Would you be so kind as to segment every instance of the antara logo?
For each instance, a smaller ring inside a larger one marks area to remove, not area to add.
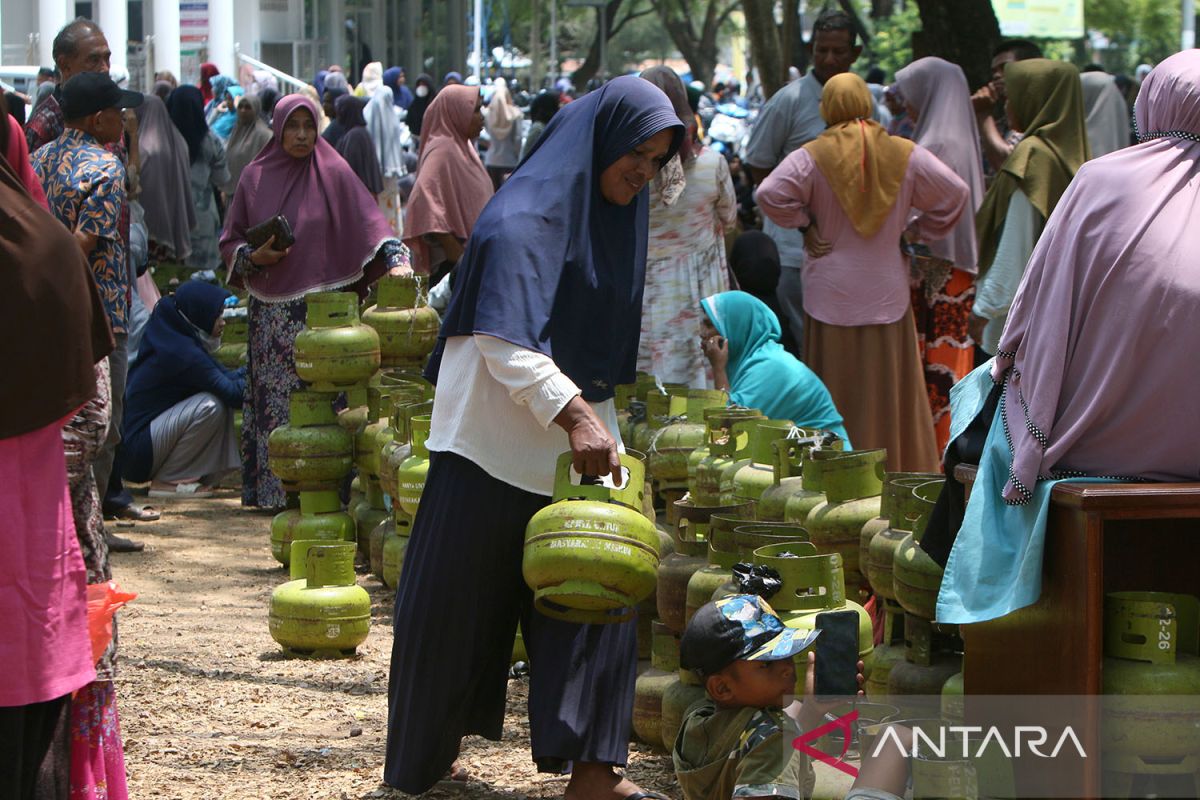
[[[989,747],[997,747],[1008,758],[1017,758],[1027,754],[1043,758],[1056,758],[1068,744],[1082,758],[1088,757],[1078,737],[1069,725],[1064,729],[1049,753],[1040,749],[1050,741],[1049,731],[1039,726],[1017,726],[1013,728],[1011,739],[1007,739],[998,727],[956,725],[940,726],[936,734],[920,728],[914,728],[911,748],[905,744],[894,726],[886,725],[866,758],[877,758],[889,742],[897,751],[910,758],[925,756],[943,759],[948,757],[977,758]],[[844,761],[854,737],[854,726],[859,716],[856,710],[794,738],[793,748],[854,778],[858,776],[859,770]],[[836,730],[842,731],[842,752],[835,758],[809,744]]]
[[[1075,749],[1080,758],[1087,758],[1087,754],[1072,728],[1067,726],[1057,740],[1051,752],[1046,753],[1039,749],[1050,740],[1049,732],[1041,726],[1014,726],[1011,741],[995,726],[984,728],[980,726],[952,725],[938,728],[936,739],[928,732],[919,728],[914,729],[911,751],[905,747],[894,727],[885,726],[869,757],[877,757],[884,745],[889,741],[902,753],[911,758],[925,756],[943,759],[948,757],[979,758],[990,745],[996,747],[1008,758],[1019,758],[1026,754],[1042,758],[1056,758],[1068,743]],[[952,741],[948,744],[947,732],[951,734]]]
[[[858,720],[859,712],[854,710],[795,738],[792,743],[793,748],[804,753],[817,760],[843,772],[854,778],[858,778],[859,770],[853,766],[845,763],[844,759],[853,740],[853,723]],[[842,753],[836,758],[807,744],[818,739],[835,730],[842,730]]]

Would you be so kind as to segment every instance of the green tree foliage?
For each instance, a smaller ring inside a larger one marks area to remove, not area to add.
[[[1109,40],[1111,46],[1100,54],[1101,63],[1111,72],[1132,73],[1139,63],[1155,64],[1178,50],[1181,30],[1181,6],[1176,0],[1085,0],[1085,24],[1088,29],[1099,33]]]

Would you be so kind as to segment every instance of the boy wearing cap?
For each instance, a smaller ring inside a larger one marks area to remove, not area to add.
[[[810,772],[806,756],[790,744],[805,731],[823,724],[823,712],[837,703],[821,705],[813,695],[813,655],[809,653],[804,704],[784,709],[785,697],[793,693],[795,682],[794,656],[812,644],[818,633],[787,628],[765,600],[755,595],[735,595],[701,607],[689,623],[681,641],[680,666],[697,672],[704,681],[708,697],[689,708],[672,752],[675,771],[686,800],[721,800],[778,797],[800,800],[809,793],[801,789]],[[864,765],[846,800],[899,800],[907,780],[907,762],[895,751]]]

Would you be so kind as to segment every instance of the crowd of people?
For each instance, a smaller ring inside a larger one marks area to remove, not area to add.
[[[288,422],[288,396],[302,386],[289,355],[305,321],[305,295],[322,290],[367,292],[382,275],[424,275],[444,324],[426,374],[436,384],[427,481],[396,596],[384,781],[413,795],[466,773],[456,758],[463,735],[500,737],[511,636],[519,621],[531,660],[531,753],[540,771],[572,773],[565,793],[573,800],[653,798],[624,774],[636,665],[635,623],[577,626],[536,613],[520,570],[525,524],[551,498],[556,455],[571,450],[579,474],[620,476],[614,389],[642,370],[669,382],[728,391],[732,402],[840,436],[847,448],[886,448],[890,471],[938,472],[966,460],[981,466],[970,505],[947,484],[925,547],[947,569],[938,620],[976,623],[1036,601],[1048,488],[1061,479],[1196,480],[1186,323],[1200,302],[1200,286],[1185,265],[1194,238],[1200,116],[1200,58],[1194,50],[1171,57],[1124,90],[1110,74],[1044,58],[1032,41],[1005,41],[994,50],[992,81],[973,93],[960,66],[934,56],[917,59],[892,76],[852,72],[862,52],[852,18],[829,11],[817,18],[808,47],[812,64],[758,108],[745,148],[714,147],[704,134],[705,113],[744,101],[731,83],[705,93],[663,65],[575,92],[560,84],[531,95],[500,77],[484,86],[451,71],[442,82],[370,61],[357,82],[336,64],[290,94],[266,71],[227,76],[205,63],[197,86],[160,73],[150,94],[131,91],[109,69],[109,44],[99,26],[80,18],[56,34],[54,60],[29,112],[0,105],[0,245],[5,255],[3,328],[10,346],[9,377],[0,388],[0,502],[18,532],[0,579],[20,597],[0,621],[0,789],[19,797],[126,797],[115,679],[117,636],[94,653],[85,621],[88,588],[112,579],[110,553],[142,549],[104,523],[158,520],[160,511],[136,503],[123,481],[147,485],[151,498],[204,497],[238,469],[243,505],[277,513],[290,499],[266,463],[269,433]],[[684,660],[704,678],[710,703],[690,714],[673,756],[686,800],[797,794],[800,761],[763,768],[762,757],[784,733],[813,723],[817,699],[781,713],[794,646],[767,605],[746,597],[703,608],[684,638]],[[851,796],[888,800],[903,792],[904,767],[887,758],[864,771]],[[214,359],[227,319],[243,314],[249,326],[246,365],[231,370]],[[161,297],[153,266],[183,265],[191,275]],[[710,746],[752,726],[754,745]],[[758,662],[757,687],[738,666]]]

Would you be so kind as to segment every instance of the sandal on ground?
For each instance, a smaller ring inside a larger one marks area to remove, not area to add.
[[[106,542],[110,552],[121,553],[141,552],[145,547],[144,543],[135,541],[106,532]]]
[[[637,791],[626,796],[623,800],[670,800],[672,799],[660,793],[652,791]]]
[[[156,521],[161,518],[161,513],[152,506],[139,506],[135,504],[130,504],[110,511],[104,515],[106,519],[115,520],[126,520],[136,522],[147,522]]]
[[[213,494],[212,488],[197,482],[175,484],[173,489],[150,488],[149,497],[161,498],[194,499],[211,498]]]

